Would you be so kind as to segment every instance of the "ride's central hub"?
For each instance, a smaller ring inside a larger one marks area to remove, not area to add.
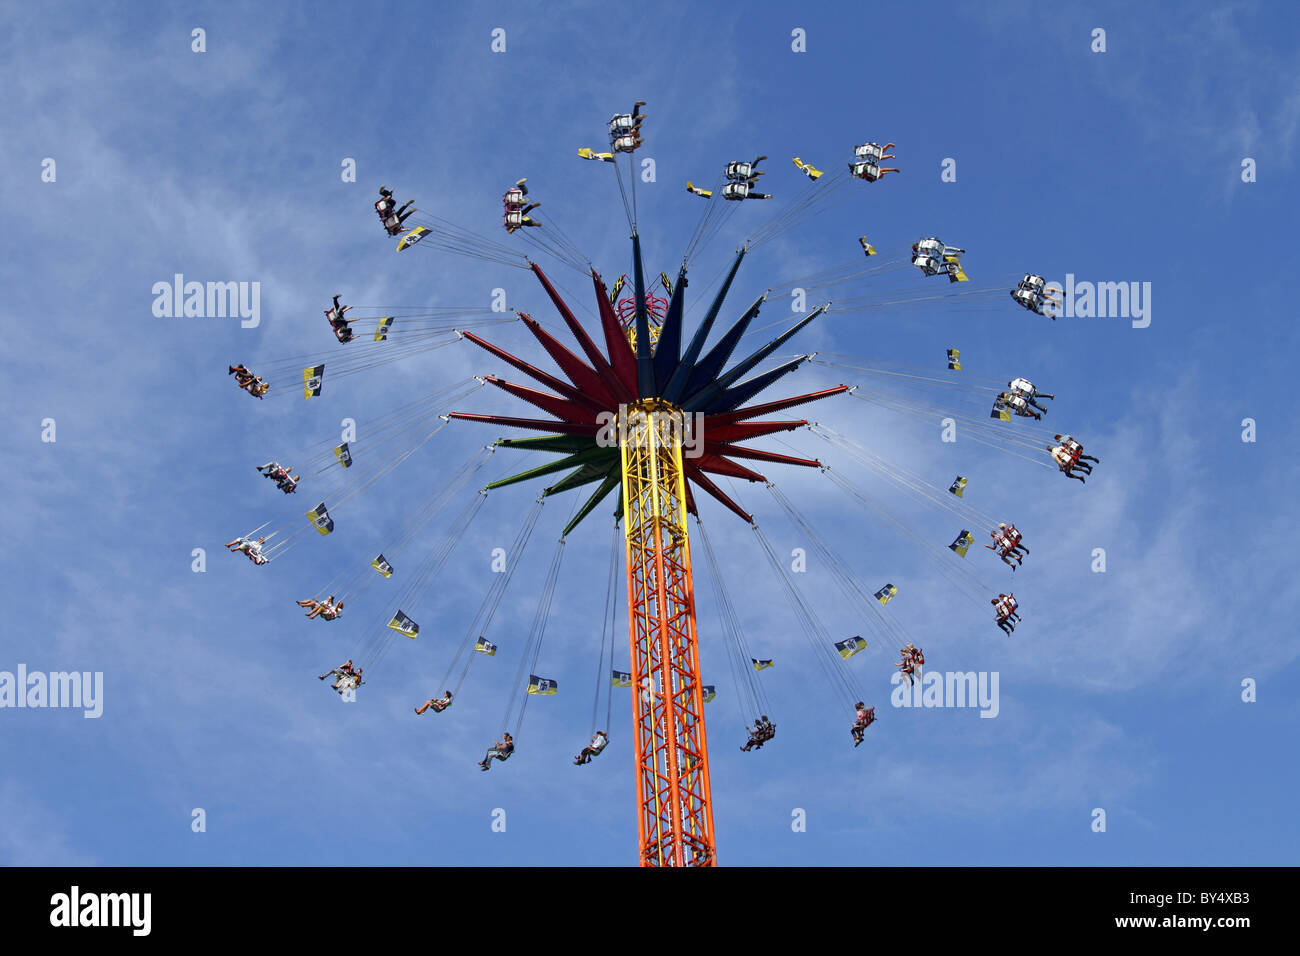
[[[625,406],[620,409],[619,433],[620,445],[626,445],[631,441],[643,445],[649,436],[645,433],[653,431],[656,445],[665,446],[674,445],[683,446],[689,444],[694,435],[694,416],[669,402],[656,398],[642,400]]]
[[[668,507],[653,509],[654,522],[660,533],[662,549],[680,547],[685,540],[684,481],[676,487],[683,474],[682,460],[684,449],[698,447],[697,418],[668,402],[656,398],[643,400],[622,408],[619,423],[619,439],[625,470],[630,466],[641,471],[636,479],[654,484]]]

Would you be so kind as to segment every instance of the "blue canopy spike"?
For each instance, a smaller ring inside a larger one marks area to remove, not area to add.
[[[680,362],[680,350],[683,322],[684,292],[686,285],[686,267],[683,265],[678,274],[672,290],[669,304],[654,353],[654,373],[660,394],[664,392]]]
[[[639,236],[635,232],[632,236],[633,250],[633,269],[636,333],[636,348],[638,395],[642,399],[654,397],[656,393],[652,346],[645,295],[644,273]]]
[[[802,364],[809,359],[812,355],[802,355],[788,363],[741,383],[717,396],[710,405],[702,409],[691,409],[701,411],[705,414],[713,414],[733,410],[739,407],[786,375],[794,371]]]
[[[705,388],[717,378],[754,317],[756,317],[766,298],[765,292],[748,309],[702,359],[698,362],[682,392],[683,396],[691,396]]]
[[[662,392],[663,398],[667,401],[676,403],[687,387],[697,359],[701,352],[747,250],[744,246],[737,251],[736,257],[725,279],[687,349]]]
[[[713,400],[773,353],[778,348],[793,337],[825,310],[826,306],[820,306],[790,329],[782,333],[712,382],[699,392],[691,396],[683,403],[684,407],[693,409],[710,405]]]

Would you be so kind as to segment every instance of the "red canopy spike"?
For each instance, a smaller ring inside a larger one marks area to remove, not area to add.
[[[778,421],[722,425],[710,428],[706,417],[702,436],[707,440],[718,442],[730,442],[748,440],[779,432],[795,430],[809,424],[806,420]]]
[[[527,315],[521,313],[520,318],[575,386],[607,408],[611,408],[619,404],[619,400],[612,395],[596,373],[579,358],[545,330],[538,322]]]
[[[766,482],[766,477],[719,455],[706,453],[697,457],[687,459],[700,470],[736,478],[740,478],[754,482]]]
[[[785,399],[707,416],[704,423],[706,431],[711,427],[735,423],[795,406],[845,392],[851,388],[847,385],[840,385],[833,388]]]
[[[489,375],[484,380],[528,402],[567,422],[596,425],[596,417],[594,413],[576,403],[527,387],[514,384]]]
[[[610,362],[616,375],[631,396],[637,396],[637,366],[634,354],[611,304],[604,283],[597,274],[593,273],[593,282],[597,298],[602,327],[604,331]]]
[[[461,334],[473,342],[571,401],[582,405],[594,412],[602,411],[605,407],[569,384],[539,369],[468,331],[462,331]]]
[[[538,431],[572,435],[590,435],[594,437],[599,429],[599,425],[536,419],[509,417],[475,413],[451,412],[447,417],[463,420]]]
[[[688,478],[721,503],[748,523],[753,524],[753,518],[736,504],[733,500],[719,489],[712,481],[690,462],[685,462],[685,470]]]
[[[821,462],[815,460],[795,457],[743,447],[727,443],[720,443],[705,441],[704,446],[705,454],[713,454],[724,457],[733,457],[777,463],[821,468]]]
[[[619,380],[608,360],[595,343],[536,263],[530,263],[530,267],[537,277],[586,355],[593,369],[610,390],[619,396],[621,401],[630,401],[634,394],[627,390]]]

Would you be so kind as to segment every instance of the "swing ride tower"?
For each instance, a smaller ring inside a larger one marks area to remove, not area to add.
[[[678,408],[654,398],[634,404],[620,423],[620,454],[627,564],[628,609],[632,683],[634,694],[638,825],[640,861],[643,866],[714,865],[715,853],[708,759],[687,522],[686,486],[682,440],[689,419]]]
[[[741,248],[689,343],[682,334],[686,266],[672,282],[660,275],[667,300],[646,291],[639,236],[632,234],[632,296],[618,301],[621,279],[611,296],[597,272],[591,274],[604,342],[601,349],[535,262],[529,265],[580,347],[585,361],[525,313],[518,316],[569,381],[565,381],[464,330],[459,334],[546,387],[546,392],[486,375],[483,380],[553,416],[549,420],[452,411],[450,417],[542,433],[534,437],[498,439],[496,446],[559,453],[562,458],[489,484],[490,489],[568,471],[542,491],[544,496],[598,484],[563,530],[564,537],[616,488],[621,492],[615,515],[624,521],[640,866],[712,866],[717,864],[687,517],[697,513],[696,493],[704,492],[749,524],[754,519],[716,485],[710,475],[765,484],[768,479],[735,459],[817,467],[821,462],[747,447],[739,442],[806,426],[805,420],[753,421],[757,417],[847,391],[846,385],[756,405],[746,403],[812,357],[804,354],[746,379],[747,375],[824,311],[818,308],[742,360],[732,362],[735,350],[767,297],[761,296],[706,350],[714,325],[746,251]]]

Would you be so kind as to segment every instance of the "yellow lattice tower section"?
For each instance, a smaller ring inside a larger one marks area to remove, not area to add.
[[[620,441],[627,558],[629,626],[636,731],[635,750],[638,772],[638,823],[641,866],[710,866],[716,863],[708,760],[687,525],[685,478],[682,461],[682,439],[686,415],[670,404],[649,398],[626,408]]]

